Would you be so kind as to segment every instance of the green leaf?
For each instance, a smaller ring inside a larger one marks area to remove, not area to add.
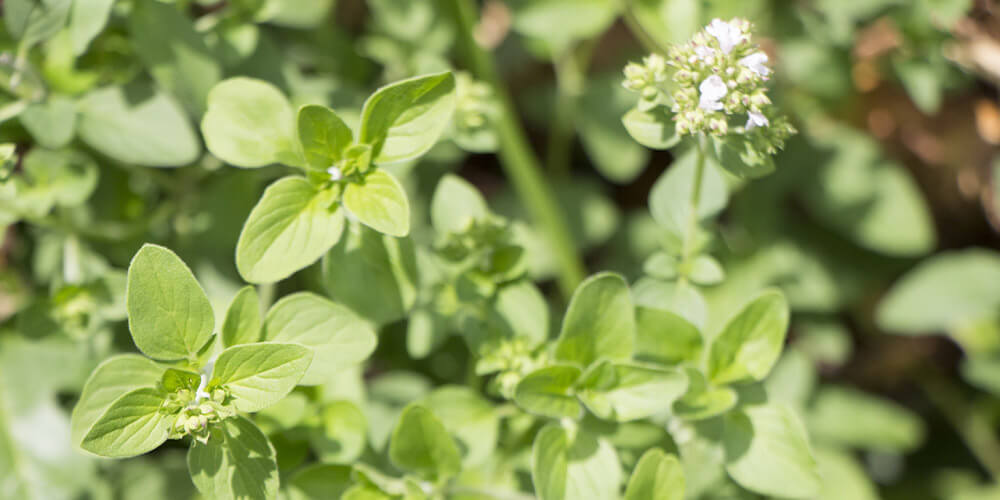
[[[995,317],[1000,305],[1000,254],[987,249],[970,249],[960,251],[944,252],[924,261],[898,281],[891,289],[878,308],[876,317],[879,327],[893,332],[909,334],[925,334],[946,331],[953,332],[966,325],[983,319]]]
[[[698,328],[677,314],[661,309],[639,306],[636,310],[636,327],[637,331],[635,357],[640,360],[671,365],[679,364],[687,361],[695,362],[700,359],[704,341]]]
[[[169,368],[164,372],[160,382],[161,386],[167,393],[171,393],[181,389],[186,389],[193,392],[197,390],[201,379],[200,375],[194,372],[175,368]]]
[[[683,372],[636,365],[604,361],[591,367],[581,380],[577,392],[581,400],[594,414],[603,419],[624,422],[641,419],[669,411],[672,404],[686,392],[688,385],[687,377]]]
[[[341,498],[351,485],[352,466],[347,465],[315,464],[299,470],[291,477],[288,488],[289,500],[325,500],[335,498]]]
[[[260,300],[256,290],[253,286],[246,286],[239,291],[233,299],[227,311],[222,326],[222,337],[223,345],[228,347],[240,344],[254,343],[260,339],[262,326],[262,317]]]
[[[170,249],[146,243],[137,253],[129,266],[127,278],[126,303],[129,327],[136,346],[149,357],[162,360],[174,360],[195,357],[211,337],[215,324],[214,314],[210,302],[188,267]]]
[[[705,377],[699,370],[692,368],[686,368],[689,385],[688,392],[674,404],[673,413],[677,416],[686,420],[693,421],[702,420],[723,414],[731,409],[736,405],[738,398],[737,392],[728,387],[714,387],[709,384]]]
[[[236,262],[240,274],[246,281],[254,283],[272,283],[283,279],[316,261],[340,239],[344,226],[344,214],[335,203],[335,193],[330,190],[319,190],[303,177],[290,176],[280,179],[269,186],[248,217],[237,243]]]
[[[66,23],[73,0],[10,0],[4,3],[4,20],[7,31],[24,46],[29,47],[50,38],[60,31]]]
[[[73,138],[76,130],[77,114],[76,102],[66,96],[54,95],[42,103],[34,104],[26,108],[18,117],[21,122],[36,141],[45,148],[55,149],[65,147]]]
[[[702,16],[704,8],[699,0],[637,0],[632,6],[636,20],[643,30],[647,33],[662,46],[669,46],[685,42],[704,25]]]
[[[362,122],[359,142],[373,146],[373,158],[376,163],[383,164],[413,159],[422,155],[434,145],[448,125],[456,105],[454,76],[448,72],[407,79],[381,88],[366,101],[362,114]]]
[[[578,367],[569,365],[552,365],[534,371],[525,376],[516,386],[514,400],[522,408],[534,414],[556,418],[569,418],[576,419],[580,418],[582,409],[573,391],[574,385],[581,375],[581,371]]]
[[[279,26],[302,29],[315,28],[329,22],[329,13],[335,4],[335,0],[262,0],[262,5],[255,15],[255,22],[265,22]]]
[[[934,248],[936,241],[934,223],[930,209],[919,187],[907,169],[885,157],[880,145],[870,136],[851,129],[833,128],[819,148],[811,151],[819,166],[814,174],[806,177],[798,190],[805,205],[814,215],[860,246],[888,256],[909,257],[924,255]]]
[[[137,354],[123,354],[109,358],[96,367],[88,379],[77,403],[72,412],[71,424],[72,442],[78,447],[83,439],[98,420],[116,400],[128,392],[140,388],[154,388],[159,382],[165,370],[151,360]]]
[[[223,81],[215,86],[208,95],[207,110],[200,125],[206,145],[213,155],[234,166],[246,168],[254,168],[276,163],[295,165],[301,164],[295,136],[295,114],[290,104],[282,92],[268,82],[242,77],[237,77]]]
[[[167,440],[174,417],[160,411],[165,395],[158,389],[148,387],[133,390],[117,398],[90,428],[80,444],[83,449],[98,455],[106,457],[120,458],[140,455],[151,451]]]
[[[453,174],[446,174],[439,182],[434,192],[431,203],[431,220],[434,228],[439,234],[457,233],[466,229],[470,221],[488,216],[490,212],[486,201],[475,187],[463,179]]]
[[[625,490],[624,500],[683,500],[685,487],[683,468],[675,455],[668,455],[659,449],[655,448],[644,453],[637,464]]]
[[[146,88],[112,86],[92,91],[83,98],[79,106],[80,111],[78,133],[83,141],[98,151],[122,163],[156,167],[175,167],[189,164],[197,160],[201,153],[200,143],[181,106],[169,95]]]
[[[679,240],[686,234],[690,216],[692,193],[694,189],[696,168],[698,153],[693,149],[683,154],[656,182],[650,192],[649,199],[649,208],[655,220]],[[718,214],[728,204],[728,194],[725,181],[714,164],[706,158],[703,168],[703,175],[697,210],[697,220],[704,221]]]
[[[642,111],[636,108],[629,110],[622,118],[622,123],[632,138],[640,144],[651,149],[662,150],[670,149],[679,143],[680,137],[676,132],[673,119],[665,106],[660,106],[648,111]]]
[[[400,469],[413,472],[430,479],[440,479],[457,475],[461,469],[461,459],[458,448],[439,419],[431,411],[419,404],[410,404],[402,413],[392,434],[389,450],[389,457],[393,464]]]
[[[622,86],[619,72],[589,78],[583,94],[577,102],[577,129],[580,135],[581,144],[599,172],[606,178],[616,183],[625,184],[632,182],[649,163],[649,153],[631,138],[628,131],[622,126],[620,118],[636,100],[633,94]]]
[[[726,415],[724,434],[726,469],[734,480],[747,489],[765,495],[789,498],[813,498],[819,493],[822,486],[816,463],[811,453],[805,428],[792,410],[783,405],[771,404],[746,408]]]
[[[713,341],[709,355],[709,375],[713,383],[720,384],[746,380],[764,380],[779,357],[783,348],[789,320],[788,305],[781,291],[771,290],[764,292],[743,308],[736,316],[731,319],[724,329]]]
[[[265,435],[247,418],[240,416],[224,420],[213,429],[207,444],[193,439],[187,458],[190,477],[200,492],[208,498],[220,500],[269,500],[277,497],[279,481],[275,450]]]
[[[435,414],[456,442],[461,453],[463,465],[467,468],[481,465],[489,461],[496,447],[499,433],[499,419],[492,404],[473,390],[466,387],[454,386],[446,386],[437,389],[423,398],[422,403],[426,408],[432,408]]]
[[[924,113],[928,115],[934,115],[939,111],[944,95],[946,82],[945,77],[940,71],[936,71],[932,63],[915,58],[908,60],[896,62],[893,66],[904,88],[916,106]]]
[[[310,167],[324,170],[339,163],[343,158],[344,152],[353,142],[353,135],[351,130],[333,110],[320,105],[306,105],[299,109],[297,117],[298,136],[306,163]]]
[[[870,477],[864,466],[859,463],[852,453],[845,451],[840,451],[834,448],[818,447],[814,452],[823,482],[823,490],[818,500],[838,500],[848,498],[852,500],[879,500],[878,488]]]
[[[214,365],[210,386],[223,386],[228,389],[234,398],[234,405],[238,411],[255,412],[272,405],[287,395],[304,376],[312,360],[312,350],[296,343],[262,343],[237,345],[226,349],[220,353]]]
[[[139,2],[131,11],[129,18],[130,40],[137,56],[159,85],[180,100],[191,115],[197,117],[203,113],[210,90],[221,80],[222,72],[220,65],[213,57],[201,35],[195,29],[191,20],[175,6],[160,2]]]
[[[730,173],[740,178],[759,178],[773,173],[776,167],[771,155],[757,149],[756,144],[743,136],[731,135],[724,139],[713,139],[712,155],[720,166]]]
[[[377,325],[382,325],[404,318],[416,300],[417,267],[414,243],[408,238],[398,239],[383,235],[360,224],[352,224],[346,236],[324,257],[322,269],[324,285],[330,297]],[[356,285],[365,282],[365,287]]]
[[[891,401],[845,387],[824,386],[815,397],[815,401],[807,416],[810,432],[817,439],[830,443],[890,453],[905,453],[915,450],[923,443],[925,434],[924,423],[918,415]]]
[[[73,46],[74,55],[81,55],[86,51],[91,41],[99,35],[107,24],[115,0],[73,0],[68,27]]]
[[[565,430],[557,425],[548,425],[536,435],[532,450],[532,481],[539,500],[572,500],[577,499],[600,500],[617,500],[622,479],[621,466],[614,448],[608,441],[578,428],[572,441]]]
[[[611,0],[514,0],[510,5],[514,13],[513,28],[522,34],[544,41],[552,53],[560,53],[574,41],[593,38],[605,31],[615,18],[618,11],[618,4]]]
[[[362,223],[377,231],[391,236],[400,237],[406,236],[410,229],[410,210],[406,192],[393,175],[381,170],[376,170],[367,174],[360,183],[349,183],[344,191],[343,200],[344,206],[350,210]]]
[[[321,427],[310,435],[310,443],[321,461],[325,462],[350,464],[357,460],[364,450],[367,443],[367,422],[364,415],[356,405],[348,401],[336,401],[323,408],[320,414]]]
[[[270,341],[296,343],[312,348],[314,354],[313,362],[299,384],[312,385],[327,383],[339,372],[363,362],[374,351],[377,341],[376,333],[369,324],[345,307],[317,295],[307,292],[300,292],[282,298],[269,310],[264,322],[264,339]]]
[[[561,332],[555,348],[555,359],[576,363],[586,367],[599,358],[614,359],[626,359],[632,356],[635,334],[634,308],[629,289],[622,276],[611,273],[600,273],[587,279],[575,290],[564,318]]]
[[[721,283],[725,278],[725,273],[720,263],[709,255],[699,255],[693,261],[688,274],[691,280],[698,285],[707,286],[715,285]]]
[[[535,492],[540,500],[562,500],[566,498],[566,483],[568,468],[567,452],[568,448],[568,437],[564,429],[556,425],[548,425],[537,434],[533,445],[532,456],[532,480]]]

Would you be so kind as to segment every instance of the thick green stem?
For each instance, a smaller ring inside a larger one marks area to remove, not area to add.
[[[924,390],[930,400],[946,418],[971,452],[980,463],[990,474],[994,482],[1000,480],[1000,441],[988,417],[967,402],[960,396],[959,389],[933,369],[928,369],[919,379]]]
[[[542,175],[539,161],[529,147],[525,132],[519,121],[511,98],[498,73],[491,55],[476,42],[474,35],[476,16],[474,3],[470,0],[451,0],[450,2],[461,39],[458,46],[466,52],[467,62],[478,78],[490,84],[496,93],[500,106],[497,128],[499,139],[501,164],[530,215],[548,240],[555,255],[558,266],[558,282],[561,290],[568,297],[585,275],[585,269],[576,249],[568,224],[557,203],[553,191]]]
[[[679,282],[684,285],[687,281],[692,259],[693,260],[698,228],[699,218],[698,210],[700,202],[704,173],[707,142],[705,136],[699,136],[697,150],[697,156],[694,179],[689,203],[687,223],[683,237],[683,244],[679,268],[680,274]]]
[[[550,132],[546,159],[548,171],[561,175],[569,174],[572,142],[575,135],[576,107],[585,85],[586,71],[594,44],[592,39],[574,48],[569,48],[554,60],[556,87],[554,118]]]

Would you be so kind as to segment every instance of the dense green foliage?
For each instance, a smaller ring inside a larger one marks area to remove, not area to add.
[[[962,0],[4,0],[0,33],[0,263],[0,497],[21,500],[287,499],[434,500],[996,499],[1000,492],[1000,257],[996,247],[1000,170],[991,166],[1000,131],[994,84],[999,73],[987,56],[995,5]]]

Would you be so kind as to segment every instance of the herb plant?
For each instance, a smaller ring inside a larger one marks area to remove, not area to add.
[[[1000,256],[993,250],[997,169],[988,163],[1000,138],[1000,109],[987,97],[996,77],[982,51],[993,11],[969,0],[790,2],[779,0],[5,0],[0,41],[0,217],[6,229],[0,256],[0,499],[462,500],[985,499],[1000,495],[1000,360]],[[988,217],[944,217],[948,197],[928,188],[945,167]],[[947,136],[930,117],[960,131]]]

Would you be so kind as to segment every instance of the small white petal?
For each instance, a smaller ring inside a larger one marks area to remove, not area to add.
[[[745,126],[746,130],[752,130],[758,127],[764,127],[769,126],[769,121],[766,116],[760,113],[752,112],[752,111],[748,113],[748,120]]]
[[[722,78],[717,75],[711,75],[702,82],[699,87],[700,94],[699,107],[706,110],[711,111],[721,110],[724,107],[720,101],[728,92],[728,88]]]
[[[722,21],[721,19],[715,18],[705,29],[706,32],[717,39],[721,49],[725,54],[729,54],[735,46],[741,42],[742,38],[742,33],[738,27],[728,22]]]
[[[332,181],[338,181],[342,179],[342,172],[337,166],[332,166],[327,169],[327,173],[329,174]]]
[[[757,52],[740,59],[739,63],[759,75],[764,77],[768,76],[771,71],[771,69],[765,65],[768,61],[768,56],[763,52]]]
[[[694,48],[694,51],[699,60],[706,61],[711,58],[715,51],[711,47],[703,46],[698,46]]]

